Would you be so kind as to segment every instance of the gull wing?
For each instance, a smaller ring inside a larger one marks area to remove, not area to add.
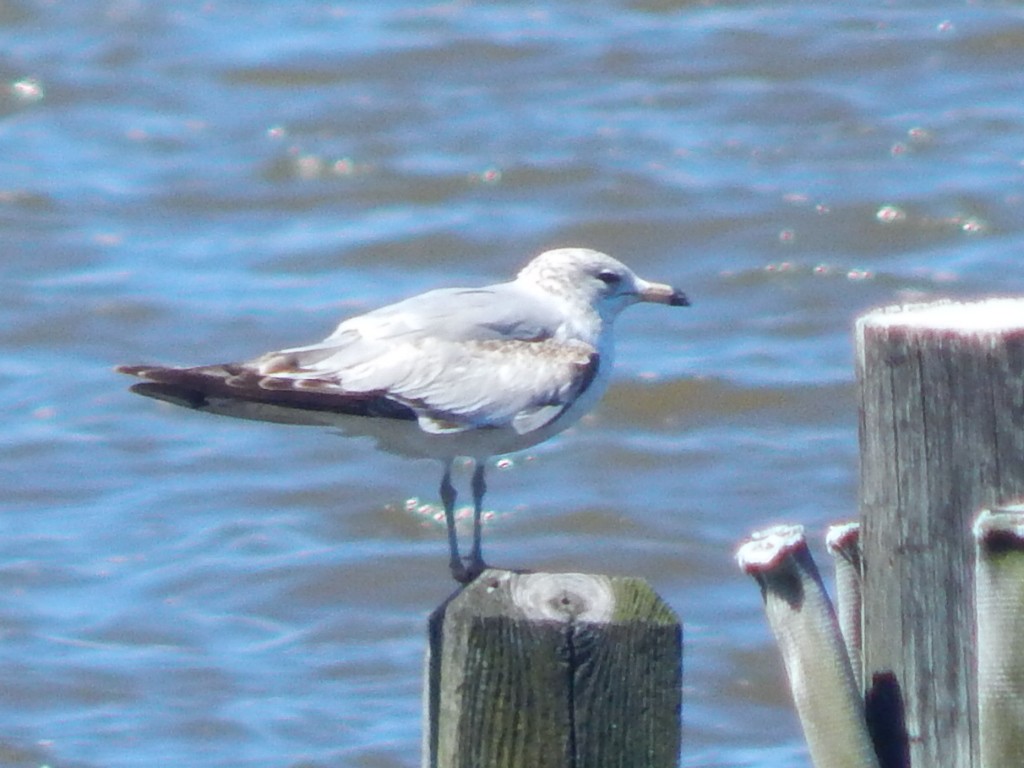
[[[319,423],[303,411],[417,421],[423,431],[434,434],[454,433],[478,428],[509,427],[525,435],[558,419],[591,384],[598,373],[599,355],[591,346],[580,342],[497,340],[458,342],[421,339],[417,343],[394,345],[378,359],[339,371],[325,368],[281,370],[268,374],[249,364],[231,364],[185,368],[153,366],[123,366],[117,370],[147,380],[132,388],[138,393],[188,407],[235,416],[298,423]],[[263,410],[253,405],[276,407]]]
[[[372,390],[383,384],[383,377],[394,376],[385,388],[390,398],[409,407],[415,412],[421,428],[430,433],[458,432],[476,428],[511,427],[519,434],[530,433],[554,421],[566,411],[593,382],[598,373],[600,358],[595,348],[581,342],[498,340],[445,343],[431,340],[395,352],[393,358],[364,371],[349,371],[349,380],[365,373],[365,384]]]
[[[412,345],[428,339],[446,342],[463,342],[497,340],[541,341],[555,336],[565,321],[564,311],[514,283],[505,283],[478,289],[442,289],[428,292],[343,321],[327,338],[318,343],[269,353],[251,361],[250,365],[265,373],[329,370],[339,371],[375,361],[397,346]]]
[[[134,391],[183,405],[250,418],[265,418],[272,411],[236,406],[236,402],[273,405],[273,420],[293,420],[288,411],[315,411],[416,421],[428,433],[451,433],[482,427],[510,427],[524,435],[556,420],[592,382],[600,365],[597,350],[582,341],[555,341],[565,320],[564,309],[511,282],[483,288],[435,290],[344,321],[321,343],[269,353],[248,362],[188,368],[129,366],[119,370],[148,380]],[[297,413],[293,419],[305,423]]]
[[[131,387],[133,392],[184,407],[242,418],[298,424],[325,424],[316,414],[330,414],[384,418],[396,420],[414,420],[418,417],[413,410],[379,392],[344,392],[331,381],[311,379],[281,379],[266,376],[246,365],[237,363],[192,367],[171,367],[151,365],[119,366],[116,370],[145,380]]]

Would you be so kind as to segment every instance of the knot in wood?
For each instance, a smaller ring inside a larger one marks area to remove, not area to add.
[[[512,599],[528,618],[566,622],[608,623],[612,618],[615,604],[615,597],[611,581],[607,576],[571,573],[541,573],[521,575],[513,582]]]

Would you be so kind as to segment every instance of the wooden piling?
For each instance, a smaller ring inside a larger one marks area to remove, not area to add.
[[[1024,635],[1024,506],[1016,505],[995,510],[984,510],[977,519],[974,530],[977,547],[977,617],[980,768],[1003,768],[1024,763],[1024,652],[1021,648],[1021,640]]]
[[[641,579],[579,574],[522,574],[490,569],[438,608],[430,617],[422,766],[428,768],[596,768],[632,766],[667,768],[677,765],[680,745],[682,629],[675,614]]]
[[[782,525],[755,533],[737,552],[737,561],[742,569],[755,578],[761,588],[769,624],[782,656],[794,701],[804,732],[813,764],[818,768],[879,768],[866,724],[862,696],[857,686],[836,616],[806,542],[802,527]]]
[[[969,534],[973,516],[980,508],[1000,505],[1024,493],[1024,299],[1001,299],[978,302],[917,305],[876,311],[861,317],[856,325],[857,366],[860,406],[862,548],[863,554],[863,653],[869,717],[885,768],[907,765],[978,768],[977,691],[975,681],[973,545]]]
[[[826,536],[827,551],[834,557],[836,597],[835,601],[837,617],[858,690],[863,694],[863,671],[861,634],[862,618],[862,594],[861,555],[858,523],[844,523],[830,526]]]

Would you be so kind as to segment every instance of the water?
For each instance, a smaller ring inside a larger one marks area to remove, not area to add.
[[[732,563],[733,548],[750,530],[778,521],[803,522],[817,542],[827,523],[856,515],[857,442],[850,334],[854,316],[872,306],[906,300],[1020,293],[1024,244],[1024,15],[1018,3],[687,3],[659,0],[517,3],[22,2],[0,5],[0,333],[3,493],[0,540],[0,764],[14,766],[418,766],[425,616],[449,594],[443,528],[436,521],[437,466],[389,456],[322,431],[208,418],[133,397],[110,367],[127,362],[197,363],[237,359],[321,337],[341,316],[440,285],[496,282],[547,246],[581,244],[612,252],[646,277],[686,288],[694,308],[635,307],[620,319],[617,378],[600,409],[562,437],[491,469],[486,554],[499,566],[641,575],[683,616],[686,631],[684,766],[809,766],[756,588]]]

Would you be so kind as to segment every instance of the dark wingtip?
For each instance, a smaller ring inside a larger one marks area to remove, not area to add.
[[[675,290],[670,298],[668,303],[672,306],[690,306],[691,304],[689,299],[685,293],[680,290]]]
[[[202,409],[208,405],[206,397],[202,392],[184,387],[153,382],[144,382],[130,386],[130,392],[180,406],[195,409]]]
[[[135,376],[146,380],[139,383],[134,384],[128,389],[133,393],[172,403],[176,405],[197,409],[204,408],[207,404],[206,395],[199,389],[193,388],[179,383],[153,380],[153,375],[175,370],[149,365],[119,365],[114,368],[114,372]]]

